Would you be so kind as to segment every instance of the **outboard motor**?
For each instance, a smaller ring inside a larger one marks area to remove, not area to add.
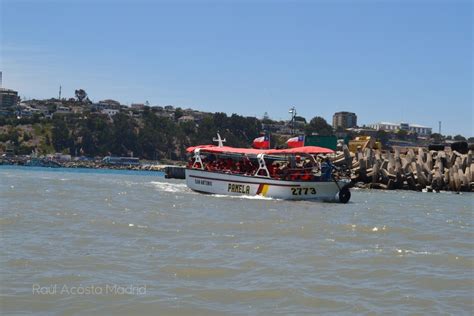
[[[351,193],[349,189],[349,185],[346,185],[340,190],[338,194],[339,198],[339,202],[344,203],[348,203],[351,197]]]
[[[323,163],[321,167],[322,177],[324,180],[328,180],[332,178],[339,188],[339,184],[333,173],[334,170],[341,172],[342,170],[334,165],[329,159],[326,159],[324,163]],[[347,203],[350,199],[351,197],[351,193],[349,189],[351,185],[350,183],[349,183],[340,188],[338,195],[339,199],[339,202],[343,203]]]

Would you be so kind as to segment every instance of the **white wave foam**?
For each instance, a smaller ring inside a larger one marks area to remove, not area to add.
[[[394,250],[396,250],[397,254],[402,255],[406,254],[413,255],[438,255],[441,253],[437,252],[422,251],[418,251],[407,249],[400,249],[398,248]]]
[[[238,196],[232,195],[214,194],[213,194],[210,196],[221,198],[228,198],[241,199],[260,200],[280,200],[275,198],[260,196],[262,195],[244,195]]]
[[[162,191],[167,192],[175,193],[178,192],[184,192],[188,191],[186,184],[182,183],[173,183],[163,182],[153,181],[149,183],[151,184],[156,188]]]

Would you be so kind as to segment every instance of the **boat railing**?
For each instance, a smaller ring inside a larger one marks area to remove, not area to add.
[[[272,179],[276,180],[299,181],[329,181],[331,176],[321,172],[321,170],[313,167],[285,168],[282,169],[278,168],[271,168],[268,172],[268,176],[261,174],[257,175],[258,169],[253,171],[244,171],[236,169],[228,168],[216,169],[218,168],[206,168],[205,164],[203,169],[199,163],[197,164],[192,164],[190,169],[204,170],[218,173],[251,177],[258,177]]]

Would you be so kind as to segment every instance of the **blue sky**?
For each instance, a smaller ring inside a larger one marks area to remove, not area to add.
[[[319,115],[331,122],[333,113],[344,110],[357,112],[359,125],[382,121],[403,121],[431,126],[437,132],[438,120],[443,122],[443,134],[473,136],[473,6],[471,1],[366,1],[137,1],[85,0],[43,1],[1,0],[1,55],[0,68],[3,72],[3,86],[18,90],[21,96],[29,98],[45,98],[57,96],[59,84],[63,86],[63,96],[70,97],[76,88],[84,88],[92,100],[115,99],[127,104],[149,101],[153,105],[171,105],[261,117],[266,110],[273,119],[288,119],[288,108],[295,105],[298,113],[308,119]]]

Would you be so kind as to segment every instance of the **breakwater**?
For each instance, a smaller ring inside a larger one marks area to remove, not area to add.
[[[474,166],[473,157],[474,153],[472,149],[464,153],[449,148],[444,150],[431,150],[423,148],[409,149],[402,152],[399,148],[389,151],[374,150],[369,148],[352,153],[345,146],[332,162],[337,166],[349,168],[351,172],[351,179],[356,186],[365,188],[382,189],[401,189],[419,191],[425,190],[430,191],[438,191],[442,190],[460,192],[474,192]]]

